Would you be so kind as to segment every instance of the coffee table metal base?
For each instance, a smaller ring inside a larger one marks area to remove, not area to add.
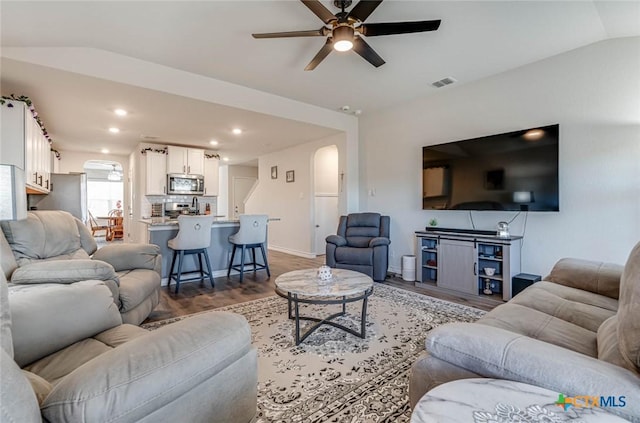
[[[363,294],[355,296],[327,299],[311,298],[301,297],[297,294],[285,293],[279,290],[275,290],[277,294],[287,299],[288,303],[288,317],[295,321],[295,339],[296,347],[321,326],[325,324],[342,330],[353,335],[364,339],[366,336],[366,317],[368,297],[372,294],[374,288],[369,288]],[[332,320],[346,314],[346,304],[362,300],[360,333]],[[321,305],[342,304],[342,311],[331,315],[322,319],[314,317],[300,315],[300,303],[304,304]],[[317,322],[302,334],[300,331],[300,320]]]

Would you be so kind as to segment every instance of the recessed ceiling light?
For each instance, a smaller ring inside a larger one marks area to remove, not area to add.
[[[114,112],[116,115],[121,116],[125,116],[129,113],[126,110],[122,109],[115,109]]]
[[[218,141],[216,140],[212,140],[208,143],[211,145],[218,145]]]
[[[115,127],[110,127],[109,130],[109,132],[116,134],[120,132],[120,129]]]
[[[223,157],[222,160],[226,162],[230,161],[229,160],[229,157]]]
[[[110,153],[109,152],[109,150],[105,148],[104,147],[101,151],[101,153],[106,154]]]
[[[236,135],[240,135],[242,132],[243,131],[239,128],[234,128],[232,131],[232,133]]]

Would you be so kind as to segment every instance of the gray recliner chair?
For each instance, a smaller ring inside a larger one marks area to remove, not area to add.
[[[29,211],[27,218],[19,221],[0,221],[0,262],[5,276],[11,284],[22,285],[49,283],[70,284],[88,280],[101,280],[111,289],[116,304],[122,316],[123,322],[138,325],[144,321],[160,301],[161,269],[162,258],[158,246],[149,244],[134,244],[108,245],[98,250],[94,239],[86,226],[67,212],[57,210]]]
[[[375,281],[383,281],[386,277],[388,266],[388,247],[390,243],[389,235],[390,229],[390,216],[382,216],[378,213],[356,213],[340,217],[337,234],[326,237],[326,264],[331,267],[357,271],[368,275]]]
[[[256,413],[257,393],[257,353],[251,342],[250,327],[243,316],[227,312],[212,312],[199,314],[151,331],[123,322],[112,292],[104,281],[90,280],[69,284],[50,283],[7,286],[4,272],[0,271],[0,420],[4,422],[47,422],[51,423],[100,422],[125,423],[186,421],[191,422],[212,422],[249,423]]]

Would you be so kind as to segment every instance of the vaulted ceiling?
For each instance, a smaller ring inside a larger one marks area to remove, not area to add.
[[[442,19],[438,31],[366,38],[368,42],[387,63],[376,69],[355,53],[332,53],[312,72],[303,69],[324,43],[324,37],[255,40],[250,33],[318,29],[323,23],[299,1],[257,1],[164,1],[114,2],[2,1],[1,47],[35,48],[78,47],[102,50],[228,82],[336,111],[346,105],[365,114],[439,92],[431,83],[448,76],[459,81],[445,90],[608,38],[640,35],[640,2],[607,1],[384,1],[366,21],[383,22]],[[251,160],[259,155],[337,133],[334,129],[187,98],[10,59],[2,53],[1,88],[3,96],[12,93],[31,96],[60,148],[90,151],[101,143],[115,143],[104,131],[109,110],[115,102],[131,109],[130,133],[116,141],[120,155],[148,137],[165,142],[204,146],[212,138],[221,139],[219,150],[237,162]],[[227,133],[234,124],[248,129],[245,137],[234,139]],[[334,13],[338,10],[329,2],[322,3]]]

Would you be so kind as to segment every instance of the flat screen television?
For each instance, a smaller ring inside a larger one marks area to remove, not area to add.
[[[486,210],[509,211],[559,211],[559,183],[558,178],[559,124],[423,147],[423,210]]]

